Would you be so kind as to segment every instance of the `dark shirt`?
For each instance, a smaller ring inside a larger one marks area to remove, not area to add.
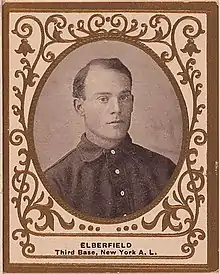
[[[143,208],[154,200],[167,183],[175,168],[175,164],[167,158],[133,143],[129,135],[118,146],[113,149],[103,149],[92,143],[86,137],[84,133],[79,143],[75,149],[70,152],[45,172],[47,180],[53,192],[72,208],[77,210],[90,216],[105,218],[112,218],[124,216]]]

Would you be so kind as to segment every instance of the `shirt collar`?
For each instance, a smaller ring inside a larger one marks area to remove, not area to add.
[[[95,144],[91,142],[86,138],[86,134],[85,133],[81,136],[81,140],[77,146],[77,150],[79,151],[81,159],[85,162],[89,162],[93,161],[98,158],[102,155],[112,150],[115,150],[117,154],[118,153],[121,151],[126,152],[124,153],[129,153],[133,151],[132,140],[129,134],[127,134],[125,138],[119,145],[115,147],[110,149],[106,149],[102,148]]]

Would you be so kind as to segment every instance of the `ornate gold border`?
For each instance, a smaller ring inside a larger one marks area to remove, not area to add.
[[[182,76],[182,84],[186,84],[189,81],[192,86],[192,90],[194,90],[194,94],[195,102],[198,95],[199,97],[199,89],[201,88],[200,84],[195,86],[194,85],[194,77],[198,78],[200,77],[199,73],[201,73],[197,70],[198,71],[193,71],[193,67],[194,63],[193,58],[190,58],[187,66],[186,67],[182,66],[182,72],[178,73]],[[147,224],[143,219],[142,221],[142,225],[147,229],[149,229],[155,225],[155,221],[156,223],[160,217],[164,214],[164,218],[173,217],[173,215],[175,219],[176,210],[177,212],[178,208],[175,208],[166,201],[164,199],[164,211],[160,216],[156,216],[155,220],[151,224]],[[196,190],[195,185],[191,185],[192,189],[192,192],[196,193],[195,199],[197,199],[197,203],[201,203],[199,202],[205,198],[198,194],[199,192],[202,188],[204,184],[204,177],[202,174],[202,170],[196,170],[190,169],[191,175],[191,183],[196,180],[196,178],[201,180],[201,184],[199,188],[197,189]],[[205,235],[204,235],[200,229],[200,231],[197,229],[193,229],[188,235],[188,242],[184,248],[189,249],[190,247],[193,251],[195,248],[196,243],[195,242],[191,242],[191,237],[195,237],[195,233],[200,233],[199,239],[203,239]],[[32,69],[28,63],[24,60],[23,60],[25,65],[23,69],[28,71],[28,75],[31,77],[26,79],[27,84],[31,86],[33,84],[31,75],[36,77],[38,75],[35,75]],[[204,138],[199,137],[195,138],[195,142],[198,146],[198,144],[202,145],[206,140],[206,133],[196,129],[196,131],[202,133]],[[22,230],[16,232],[25,233],[22,235],[26,237],[27,237],[27,242],[22,244],[23,248],[33,248],[30,243],[29,240],[28,235],[27,235],[25,230],[21,231]],[[201,104],[200,106],[198,106],[197,112],[193,120],[193,125],[191,128],[192,132],[190,133],[194,134],[195,132],[193,127],[196,123],[197,115],[200,114],[203,107]],[[192,165],[194,161],[191,161],[189,157],[190,155],[191,154],[197,156],[196,153],[195,149],[189,150],[188,159],[188,166]],[[186,37],[188,37],[188,39],[192,38],[191,32],[193,32],[188,25],[185,30]],[[190,55],[190,53],[194,53],[189,51],[191,50],[190,49],[194,41],[194,39],[190,45],[190,41],[187,48],[187,43],[183,50]],[[24,54],[24,49],[27,48],[30,54],[33,49],[30,47],[25,46],[22,52],[22,44],[24,47],[21,40],[21,46],[17,51]],[[14,114],[18,116],[21,114],[18,106],[14,106]],[[171,226],[174,231],[176,230],[177,231],[182,229],[179,227],[172,227],[172,224],[168,222],[169,223],[165,223],[165,226]],[[20,100],[22,99],[21,92],[16,88],[14,88],[14,91],[16,91],[17,96]],[[12,143],[16,144],[20,143],[21,139],[15,139],[15,141],[11,138]],[[8,83],[7,82],[8,80],[5,76],[4,81],[4,88],[7,87]],[[7,129],[8,123],[7,125],[8,120],[5,120],[4,130],[5,129]],[[23,153],[28,157],[27,151],[23,150],[19,153]],[[62,29],[62,24],[57,24],[58,28]],[[213,8],[212,12],[216,11],[215,10],[215,6],[213,3],[212,8]],[[8,32],[4,33],[4,37],[8,37]],[[4,144],[4,149],[7,145],[7,138]],[[179,201],[177,196],[175,195],[174,200]],[[17,172],[17,175],[15,171],[16,176],[20,176],[21,173]],[[195,54],[198,49],[194,47],[194,52]],[[51,202],[47,205],[50,209],[51,207]],[[4,113],[4,118],[7,117],[7,113]],[[57,35],[55,39],[60,39],[59,34],[58,37]],[[22,74],[22,72],[17,72],[17,75]],[[5,173],[5,164],[4,166],[4,175],[8,173]],[[4,11],[6,10],[7,4],[5,8],[4,6]],[[4,101],[4,105],[6,106],[6,101]],[[210,132],[210,127],[208,127],[208,131]],[[26,163],[26,159],[23,163],[25,165]],[[190,201],[192,198],[191,196],[188,200]],[[187,200],[184,205],[187,206]],[[104,5],[107,3],[101,3],[101,5],[104,4]],[[207,151],[209,152],[210,151],[210,147]],[[166,53],[165,55],[165,59],[167,57]],[[15,239],[16,237],[15,232],[14,237]],[[5,192],[5,186],[4,188],[4,194]],[[195,222],[193,227],[195,226],[196,222]],[[190,74],[190,70],[191,72],[193,74]],[[210,78],[209,80],[208,84],[210,82]],[[208,101],[208,105],[209,103],[211,101]],[[20,115],[21,120],[22,123],[22,119]],[[211,127],[211,131],[212,129],[214,127]],[[216,180],[216,175],[214,179]],[[14,200],[16,203],[16,198]],[[208,34],[210,36],[209,31]],[[49,55],[50,57],[53,55]],[[8,62],[7,60],[6,58],[6,62]],[[4,63],[5,65],[5,61],[4,59]],[[210,111],[208,114],[210,115]],[[217,146],[217,142],[216,140],[216,144]],[[210,28],[207,29],[210,30]],[[22,76],[25,77],[25,75]],[[125,234],[122,235],[125,236]],[[5,17],[5,12],[4,15]],[[197,36],[193,37],[194,38]],[[27,38],[26,36],[25,39]],[[6,194],[4,197],[5,198]],[[7,213],[6,216],[7,218]],[[172,268],[173,270],[173,265]],[[208,145],[209,146],[209,142]]]
[[[154,228],[162,215],[162,232],[168,227],[172,230],[180,233],[150,233],[156,237],[169,237],[187,235],[187,243],[182,246],[182,251],[189,254],[185,256],[178,256],[178,258],[191,258],[195,251],[195,244],[190,239],[197,236],[201,240],[205,238],[204,231],[195,227],[199,212],[200,203],[204,201],[204,196],[198,193],[203,189],[205,181],[202,166],[199,171],[190,167],[196,163],[196,159],[190,160],[191,155],[198,156],[198,150],[189,147],[190,141],[194,138],[195,145],[202,145],[206,143],[206,132],[202,129],[194,128],[200,114],[205,107],[204,103],[197,106],[197,99],[201,92],[202,84],[193,82],[201,76],[200,70],[193,70],[197,59],[189,58],[185,67],[181,59],[176,46],[175,36],[179,24],[186,20],[190,20],[198,25],[195,31],[192,25],[183,26],[183,34],[189,40],[181,51],[191,56],[200,52],[193,40],[204,33],[199,20],[192,16],[184,16],[179,18],[173,26],[167,15],[156,14],[149,19],[149,27],[155,29],[155,35],[150,38],[144,38],[148,30],[148,24],[139,22],[135,19],[128,21],[125,15],[117,13],[112,16],[105,17],[100,14],[92,14],[86,22],[81,19],[77,21],[75,29],[73,24],[68,25],[65,16],[58,14],[48,16],[44,26],[39,19],[32,15],[24,15],[18,19],[12,32],[21,39],[21,43],[15,52],[24,56],[20,61],[23,66],[23,70],[16,70],[15,77],[21,76],[23,83],[22,89],[13,85],[14,94],[20,101],[20,105],[12,105],[14,115],[18,116],[22,129],[13,129],[10,134],[10,141],[13,146],[20,146],[25,140],[28,147],[19,149],[18,156],[25,155],[26,159],[19,162],[25,169],[15,167],[12,185],[18,196],[12,198],[22,227],[13,231],[12,238],[17,241],[20,233],[22,238],[26,238],[26,242],[20,242],[22,249],[22,254],[27,257],[37,258],[48,258],[53,256],[30,255],[36,249],[30,241],[30,234],[42,236],[67,236],[62,233],[40,233],[47,228],[54,230],[54,217],[56,217],[62,227],[67,230],[73,229],[75,225],[74,219],[69,223],[65,222],[59,213],[53,209],[53,201],[49,196],[47,204],[42,204],[44,193],[37,197],[39,183],[36,175],[28,170],[32,159],[38,172],[42,173],[39,167],[39,163],[34,159],[35,154],[33,138],[29,137],[33,135],[33,124],[36,105],[44,83],[51,72],[67,53],[87,43],[103,40],[117,40],[135,45],[149,54],[157,62],[167,75],[174,86],[179,99],[183,114],[184,134],[187,142],[184,142],[181,160],[178,164],[180,171],[181,163],[186,160],[188,170],[181,175],[178,184],[178,196],[174,190],[173,194],[174,200],[180,204],[174,205],[168,204],[168,196],[162,203],[164,210],[158,213],[152,222],[148,223],[142,218],[142,227],[147,230]],[[194,112],[191,125],[188,132],[188,121],[183,98],[176,81],[165,64],[172,60],[176,58],[182,70],[178,74],[183,78],[179,82],[184,85],[189,83],[193,94],[193,100]],[[46,62],[51,63],[38,85],[32,103],[27,126],[25,123],[24,112],[25,96],[28,88],[35,85],[35,78],[40,76],[33,71],[41,57]],[[41,33],[40,47],[32,66],[26,56],[35,52],[27,40],[34,34],[32,25],[24,22],[28,20],[37,23]],[[185,219],[184,224],[189,223],[189,228],[185,231],[180,232],[183,226],[181,222],[175,227],[169,219],[180,220],[177,216],[177,210],[186,210],[190,217]],[[32,224],[33,220],[27,217],[32,210],[38,210],[40,214],[39,220],[46,216],[44,225],[39,226],[35,219],[35,231],[29,229],[27,224]],[[152,43],[161,43],[167,45],[170,51],[162,51],[160,58],[151,50],[147,46],[142,44],[143,42]],[[57,43],[72,44],[56,58],[54,53],[46,48]],[[189,195],[185,198],[181,190],[181,183],[186,175],[190,178],[186,188],[194,195]],[[113,223],[125,221],[123,219],[115,220],[106,220],[91,218],[91,221],[101,223]],[[33,195],[29,196],[30,185],[27,178],[32,176],[35,186]],[[72,39],[66,39],[60,36],[67,27]],[[168,29],[164,32],[160,25],[161,21],[165,21]],[[70,212],[83,219],[87,217],[66,208]],[[128,220],[143,214],[141,211],[126,218]],[[196,206],[195,215],[189,205],[194,202]],[[21,209],[23,201],[28,202],[23,213]],[[108,22],[112,26],[108,32],[105,27]],[[159,256],[156,258],[174,258],[174,256]],[[117,227],[118,237],[125,235],[119,233],[121,227]],[[171,35],[171,44],[164,40]],[[97,237],[105,235],[102,233],[93,235]],[[53,28],[53,32],[48,31],[51,24]],[[138,35],[132,33],[140,28]],[[148,237],[150,234],[142,234],[142,237]],[[124,230],[128,230],[129,226],[124,226]],[[45,44],[46,38],[51,40]],[[177,170],[172,178],[176,178]],[[82,36],[75,34],[83,32]],[[201,181],[198,187],[196,181]],[[71,236],[77,236],[73,232]],[[152,203],[150,208],[156,204]],[[93,226],[89,225],[91,231]],[[101,229],[96,226],[96,230]],[[114,234],[104,234],[110,236]]]

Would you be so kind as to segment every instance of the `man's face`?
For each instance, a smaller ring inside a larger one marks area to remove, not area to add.
[[[131,93],[131,82],[128,76],[118,71],[104,68],[100,66],[93,66],[89,71],[85,83],[85,100],[83,104],[85,125],[88,132],[88,130],[98,137],[117,140],[124,138],[130,126],[131,116],[133,108],[133,97]]]

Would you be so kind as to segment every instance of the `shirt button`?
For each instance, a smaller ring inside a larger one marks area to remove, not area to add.
[[[116,153],[115,150],[111,150],[111,154],[115,155],[114,154]]]
[[[121,196],[124,196],[125,194],[126,193],[122,190],[120,193]]]
[[[119,169],[116,169],[115,172],[117,174],[121,173],[120,172]]]

